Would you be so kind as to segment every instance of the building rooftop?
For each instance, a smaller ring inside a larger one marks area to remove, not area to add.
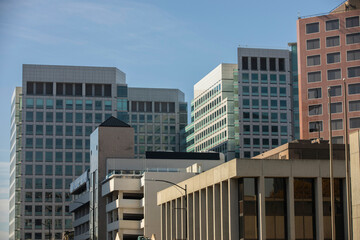
[[[101,127],[131,127],[131,126],[120,120],[112,116],[110,117],[98,126]]]

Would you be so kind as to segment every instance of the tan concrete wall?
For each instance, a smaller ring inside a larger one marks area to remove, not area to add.
[[[353,132],[349,135],[350,149],[350,159],[351,181],[352,203],[353,235],[353,239],[360,239],[360,161],[360,149],[359,151],[360,145],[360,130]]]

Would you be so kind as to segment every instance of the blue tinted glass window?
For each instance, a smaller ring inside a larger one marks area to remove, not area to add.
[[[120,97],[127,97],[128,95],[127,86],[118,86],[117,89],[117,96]]]

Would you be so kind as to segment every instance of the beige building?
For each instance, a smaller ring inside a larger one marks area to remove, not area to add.
[[[360,230],[359,226],[360,222],[360,185],[359,187],[360,179],[360,166],[359,162],[360,158],[360,131],[356,130],[350,134],[349,140],[350,144],[350,158],[351,180],[351,187],[352,205],[353,235],[353,239],[360,239]]]
[[[159,192],[157,202],[161,209],[161,240],[180,239],[185,239],[187,234],[189,240],[206,239],[331,239],[330,208],[329,165],[329,160],[309,159],[235,159],[179,183],[179,186],[187,188],[187,201],[182,193],[173,187],[165,189]],[[347,225],[346,218],[345,165],[343,160],[334,160],[336,219],[336,229],[337,239],[347,239],[346,230]],[[181,212],[173,210],[179,205],[187,208],[187,217]],[[315,150],[317,145],[312,145]]]

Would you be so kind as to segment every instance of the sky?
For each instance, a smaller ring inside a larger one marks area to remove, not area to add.
[[[185,93],[187,103],[191,101],[193,94],[193,85],[219,64],[237,62],[237,47],[270,48],[286,49],[289,42],[296,42],[296,21],[298,17],[326,13],[340,4],[343,0],[270,0],[247,1],[241,0],[226,0],[222,1],[204,0],[181,1],[161,0],[104,0],[100,1],[66,0],[59,1],[47,0],[0,0],[0,156],[0,239],[8,239],[8,209],[10,106],[12,92],[16,86],[21,86],[22,74],[22,64],[97,66],[116,67],[126,73],[127,83],[130,87],[178,88]]]

